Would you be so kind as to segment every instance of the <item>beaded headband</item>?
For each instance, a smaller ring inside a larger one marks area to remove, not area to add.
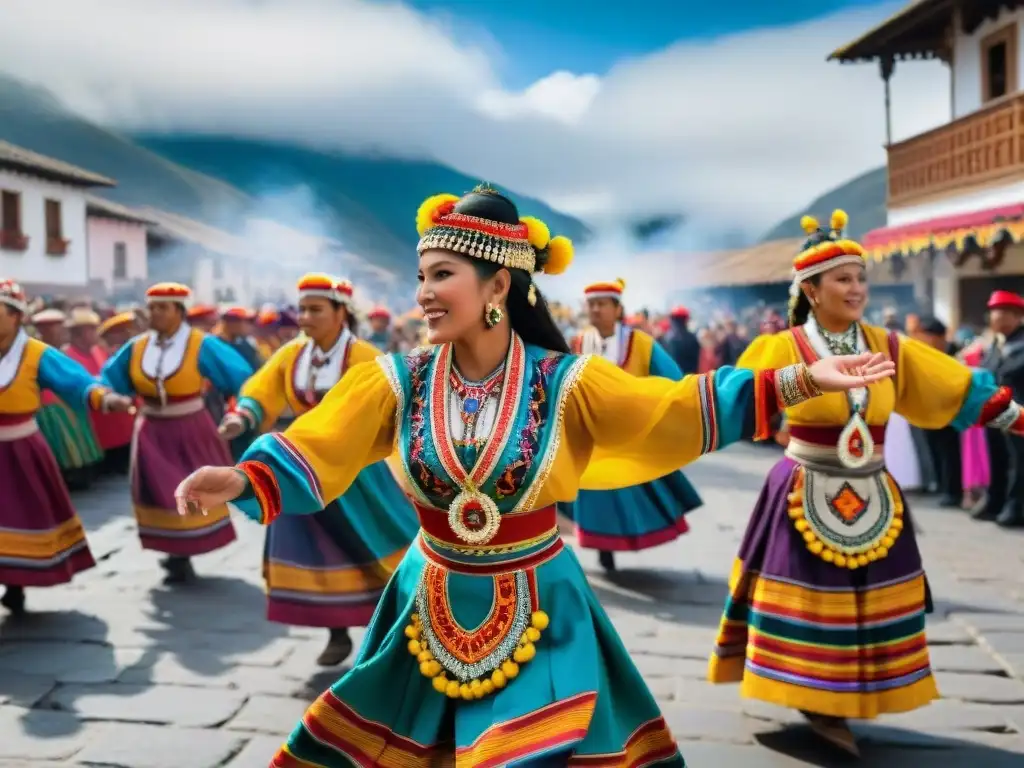
[[[562,274],[573,259],[573,243],[564,236],[552,237],[549,228],[541,221],[533,217],[521,217],[518,224],[509,224],[460,213],[453,210],[461,198],[450,194],[439,194],[428,198],[418,209],[416,221],[420,238],[417,248],[418,253],[433,249],[445,250],[493,262],[510,269],[519,269],[532,274],[538,271],[538,263],[542,264],[542,271],[547,274]],[[488,188],[477,188],[474,192],[487,194]]]

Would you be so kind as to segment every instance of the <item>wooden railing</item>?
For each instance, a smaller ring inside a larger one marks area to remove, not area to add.
[[[888,203],[890,207],[900,207],[930,200],[994,183],[1024,179],[1024,93],[1019,92],[989,104],[979,110],[925,133],[892,145],[888,149]]]

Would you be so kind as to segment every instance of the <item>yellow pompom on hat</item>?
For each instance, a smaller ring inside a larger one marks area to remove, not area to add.
[[[552,237],[549,227],[542,221],[531,216],[519,217],[517,222],[497,221],[480,215],[488,206],[488,198],[500,198],[507,202],[510,210],[514,210],[514,204],[490,186],[482,185],[462,197],[451,194],[439,194],[431,196],[420,205],[416,217],[416,226],[420,239],[417,250],[421,255],[425,250],[440,249],[493,262],[511,269],[518,269],[531,273],[561,274],[569,267],[574,255],[572,241],[563,236]]]
[[[627,282],[622,278],[617,278],[612,281],[603,281],[591,284],[584,288],[584,294],[586,299],[610,298],[620,302]]]

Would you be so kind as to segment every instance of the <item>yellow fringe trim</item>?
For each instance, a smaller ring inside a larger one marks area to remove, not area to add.
[[[483,698],[506,686],[508,682],[519,675],[519,666],[532,660],[536,654],[535,643],[540,640],[542,633],[549,625],[549,616],[543,611],[534,611],[531,616],[531,625],[524,631],[511,657],[505,661],[486,678],[480,678],[461,683],[457,680],[448,678],[448,673],[435,658],[423,638],[421,620],[417,612],[411,615],[409,624],[405,629],[405,634],[409,641],[407,646],[409,653],[417,659],[420,671],[423,676],[431,679],[435,690],[453,699],[473,700]]]
[[[903,517],[904,509],[900,492],[891,477],[886,472],[886,481],[889,485],[893,502],[893,510],[894,518],[885,536],[880,539],[878,546],[857,554],[848,554],[841,552],[819,538],[811,528],[805,517],[806,502],[804,488],[805,468],[799,467],[794,482],[793,488],[788,497],[789,506],[788,513],[797,531],[803,538],[809,551],[823,560],[838,567],[853,570],[886,557],[898,538],[903,528]]]

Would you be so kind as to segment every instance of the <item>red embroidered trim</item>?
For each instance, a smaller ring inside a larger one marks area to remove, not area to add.
[[[1004,387],[999,388],[995,394],[986,402],[982,408],[978,423],[979,426],[985,426],[1009,407],[1012,400],[1012,390],[1008,387]]]
[[[771,436],[771,422],[774,416],[780,412],[780,404],[778,399],[774,369],[755,371],[754,385],[755,430],[753,436],[755,440],[765,440]]]
[[[261,510],[261,524],[268,525],[274,521],[282,513],[282,505],[281,492],[273,472],[266,464],[256,461],[243,461],[236,466],[244,473],[248,479]]]
[[[528,240],[528,227],[523,224],[510,224],[500,223],[469,215],[456,213],[451,213],[439,217],[435,220],[438,225],[454,227],[478,232],[502,238],[526,241]]]
[[[475,629],[467,630],[459,624],[448,601],[448,571],[428,562],[423,568],[423,581],[428,597],[429,622],[437,638],[450,654],[464,664],[472,664],[487,658],[505,639],[512,628],[520,595],[517,586],[515,573],[503,573],[492,576],[494,595],[492,608],[489,614]]]
[[[806,329],[802,326],[793,329],[792,334],[799,354],[805,364],[810,365],[817,361],[818,357],[807,336]]]
[[[1007,431],[1012,434],[1018,436],[1024,436],[1024,409],[1021,409],[1016,420]]]

